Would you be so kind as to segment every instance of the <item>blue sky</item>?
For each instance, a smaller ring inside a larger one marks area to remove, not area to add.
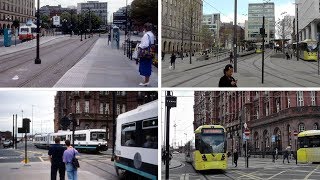
[[[221,18],[222,22],[228,22],[233,21],[234,17],[234,0],[203,0],[203,10],[204,14],[217,13],[222,13]],[[272,0],[274,1],[270,1],[275,3],[275,12],[276,20],[282,17],[280,14],[283,12],[287,12],[287,14],[292,15],[296,14],[295,13],[294,0]],[[260,3],[264,1],[262,0],[238,0],[238,22],[243,23],[245,19],[247,19],[246,15],[242,15],[244,14],[248,14],[248,4],[251,3]]]

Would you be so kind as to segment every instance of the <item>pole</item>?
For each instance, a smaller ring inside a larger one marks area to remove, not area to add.
[[[114,153],[115,149],[115,139],[116,123],[116,119],[115,121],[116,115],[115,117],[116,111],[116,95],[115,93],[117,92],[113,91],[112,93],[113,99],[113,110],[112,115],[113,113],[113,134],[112,139],[113,139],[112,154],[111,161],[114,161],[115,155]]]
[[[296,159],[295,157],[296,161],[296,165],[297,163],[297,159],[298,155],[297,154],[298,148],[297,141],[297,137],[295,137],[295,141],[296,151]]]
[[[233,52],[234,50],[234,71],[236,74],[237,70],[237,0],[235,0],[234,17],[234,40],[233,45],[234,45],[233,49],[234,48]]]
[[[33,120],[34,122],[33,117],[33,106],[35,105],[32,105],[32,137],[33,137]],[[32,139],[33,139],[33,138],[32,138]]]
[[[248,154],[248,141],[246,140],[245,144],[246,142],[246,167],[247,169],[249,165],[247,164],[249,163],[248,160],[249,155]]]
[[[15,149],[17,149],[17,135],[18,137],[17,128],[17,115],[16,113],[15,120],[15,126],[16,130],[15,131],[16,135],[15,136],[16,140],[15,141]]]
[[[13,126],[12,139],[13,147],[14,149],[15,141],[15,132],[14,127],[15,129],[14,122],[14,114],[13,117]]]
[[[261,36],[262,34],[262,85],[264,82],[264,62],[265,56],[264,58],[265,53],[264,55],[265,52],[264,49],[265,51],[264,45],[265,47],[265,16],[263,16],[262,32]]]
[[[233,145],[233,135],[231,133],[232,146],[232,152],[231,150],[232,154],[231,157],[232,155],[232,166],[234,163],[234,159],[233,152],[234,154],[233,148],[234,150]]]
[[[170,151],[169,153],[170,148],[169,150],[170,132],[169,134],[170,130],[170,111],[171,107],[167,106],[167,114],[166,131],[166,152],[165,156],[166,154],[165,165],[165,179],[168,180],[169,178],[169,157]],[[170,91],[167,91],[167,96],[170,96]]]
[[[37,46],[36,55],[35,64],[41,64],[41,61],[39,53],[40,43],[39,45],[40,39],[40,13],[39,9],[40,5],[38,4],[40,4],[40,0],[38,0],[37,3]]]
[[[184,18],[182,18],[182,38],[181,53],[181,58],[183,61],[184,51]],[[183,7],[183,14],[184,12],[184,5]]]
[[[75,134],[76,122],[76,121],[73,115],[72,118],[72,146],[75,147],[74,142],[75,137],[74,139]]]
[[[299,24],[298,9],[298,5],[300,4],[296,4],[296,17],[297,25],[296,29],[297,28],[296,41],[297,45],[296,43],[296,53],[297,61],[299,61]]]
[[[25,131],[25,161],[24,161],[26,165],[27,163],[27,134]]]

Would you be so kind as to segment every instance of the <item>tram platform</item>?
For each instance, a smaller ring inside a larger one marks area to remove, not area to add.
[[[0,179],[3,180],[23,180],[27,179],[38,180],[45,180],[50,179],[50,176],[51,166],[50,162],[32,162],[25,165],[21,163],[0,163]],[[96,175],[81,168],[78,171],[78,179],[81,180],[104,180],[104,178],[102,178]],[[67,173],[65,177],[67,178]]]
[[[53,87],[139,87],[139,83],[143,82],[139,74],[139,65],[137,65],[135,61],[128,59],[123,50],[112,49],[111,45],[108,45],[107,38],[102,36],[97,40],[97,41],[88,54],[76,64],[68,71],[64,75]],[[152,73],[150,79],[150,83],[148,87],[158,87],[158,69],[153,66]]]

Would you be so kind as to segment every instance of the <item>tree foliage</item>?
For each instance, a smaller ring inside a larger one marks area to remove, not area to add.
[[[134,26],[141,26],[146,23],[148,22],[153,24],[156,25],[158,24],[158,0],[134,0],[131,5],[131,10],[129,16]]]
[[[202,42],[205,49],[210,48],[214,45],[214,41],[213,32],[210,30],[208,25],[202,25],[201,31],[200,34],[201,38],[201,42]]]

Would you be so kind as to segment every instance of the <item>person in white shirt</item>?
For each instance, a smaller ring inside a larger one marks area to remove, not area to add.
[[[140,75],[145,77],[143,82],[138,85],[143,86],[148,86],[149,84],[149,79],[151,75],[152,69],[152,58],[142,57],[140,57],[139,70]],[[152,32],[152,24],[150,23],[145,23],[144,26],[144,34],[141,40],[141,42],[139,46],[140,50],[150,50],[151,45],[154,45],[155,43],[155,37],[153,33]]]

